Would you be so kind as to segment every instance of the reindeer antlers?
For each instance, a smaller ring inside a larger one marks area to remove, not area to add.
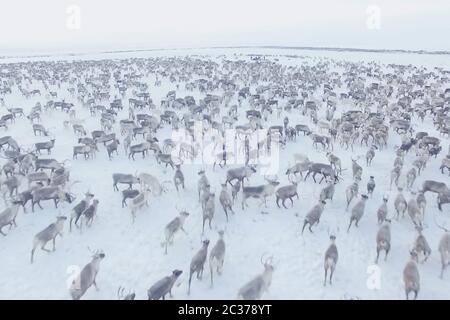
[[[268,254],[268,252],[264,252],[266,253],[263,253],[260,259],[261,264],[264,266],[268,264],[272,264],[273,260],[273,255],[268,257],[268,258],[263,261],[264,256],[267,254]]]
[[[278,177],[276,174],[273,178],[273,179],[268,178],[265,174],[264,176],[264,179],[270,183],[272,183],[277,182],[278,178]]]
[[[87,248],[89,251],[90,252],[94,255],[92,256],[95,256],[99,254],[103,253],[105,252],[101,249],[96,249],[94,252],[88,245]]]

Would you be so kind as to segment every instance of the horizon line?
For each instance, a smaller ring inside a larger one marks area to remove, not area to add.
[[[322,51],[351,52],[397,53],[416,54],[443,55],[450,55],[450,50],[430,50],[388,49],[363,48],[349,47],[339,47],[317,46],[295,46],[273,45],[243,45],[241,46],[211,46],[189,47],[167,48],[157,48],[135,49],[100,50],[80,52],[41,53],[39,53],[28,55],[19,54],[9,55],[1,55],[0,59],[19,58],[33,58],[40,57],[63,56],[80,56],[92,54],[106,54],[115,53],[138,52],[164,51],[177,50],[194,50],[217,49],[284,49],[299,50]]]

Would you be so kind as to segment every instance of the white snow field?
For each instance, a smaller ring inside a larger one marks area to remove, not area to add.
[[[41,157],[65,160],[70,170],[70,181],[81,181],[70,190],[78,196],[73,204],[63,203],[56,209],[51,201],[42,201],[43,211],[37,206],[33,214],[29,203],[25,214],[21,208],[17,217],[17,227],[3,229],[7,236],[0,236],[0,299],[71,299],[68,288],[72,272],[90,262],[92,253],[87,248],[103,250],[106,256],[101,263],[97,279],[99,290],[91,287],[81,299],[117,299],[117,289],[121,286],[136,293],[136,299],[147,299],[147,291],[156,281],[178,269],[184,271],[172,289],[173,299],[235,299],[241,287],[264,270],[259,258],[266,252],[274,256],[275,269],[269,290],[263,294],[262,299],[404,299],[403,269],[409,260],[409,253],[417,233],[408,215],[391,223],[392,247],[387,259],[381,254],[377,269],[374,265],[376,254],[376,235],[379,228],[376,212],[384,195],[389,196],[389,216],[394,214],[394,200],[398,193],[396,188],[389,189],[390,175],[396,155],[395,150],[401,143],[401,136],[390,129],[387,147],[377,151],[371,167],[366,167],[364,155],[369,148],[357,142],[353,151],[344,149],[335,141],[333,153],[341,159],[344,170],[332,201],[328,201],[319,224],[299,235],[305,215],[316,203],[324,183],[314,183],[310,177],[298,185],[299,199],[294,198],[294,206],[287,209],[277,207],[274,196],[269,196],[267,209],[256,199],[248,199],[249,207],[242,211],[240,192],[228,222],[219,202],[220,186],[225,180],[227,169],[243,165],[235,164],[213,170],[211,164],[185,164],[181,166],[185,179],[186,189],[177,193],[173,184],[167,184],[168,191],[160,196],[151,193],[148,206],[139,211],[133,225],[129,208],[121,208],[121,193],[112,189],[112,173],[148,172],[162,181],[172,180],[175,171],[158,164],[151,150],[144,160],[138,153],[134,162],[123,150],[123,137],[119,129],[119,119],[128,119],[128,99],[134,96],[129,89],[123,99],[124,109],[117,114],[114,130],[120,141],[119,153],[110,160],[102,143],[94,159],[72,159],[72,150],[80,138],[62,124],[69,119],[69,114],[56,110],[41,112],[42,122],[57,139],[50,156],[44,150]],[[269,61],[288,66],[311,65],[330,60],[368,63],[377,62],[385,73],[392,72],[389,63],[426,67],[430,72],[450,67],[450,55],[436,55],[332,52],[253,48],[249,49],[203,49],[94,54],[76,56],[62,55],[37,58],[7,58],[0,60],[0,70],[5,71],[10,63],[38,61],[65,61],[141,58],[193,56],[222,64],[223,59],[252,61],[247,54],[264,54]],[[427,204],[423,232],[432,250],[428,261],[418,264],[421,284],[418,299],[450,299],[450,269],[440,278],[441,265],[438,244],[444,232],[435,225],[433,216],[450,227],[450,205],[445,205],[442,212],[438,211],[435,193],[426,193]],[[34,263],[30,265],[30,254],[34,235],[56,220],[58,213],[70,217],[72,207],[80,201],[87,190],[91,191],[99,201],[98,211],[91,227],[69,232],[69,222],[65,224],[63,236],[56,239],[56,251],[49,253],[37,249]],[[210,286],[208,261],[201,281],[193,277],[190,296],[186,293],[191,259],[200,248],[202,239],[211,239],[210,250],[218,238],[217,231],[225,228],[226,253],[222,276],[215,276],[214,288]],[[347,234],[350,212],[346,210],[345,190],[352,182],[351,158],[361,156],[359,163],[363,168],[360,192],[365,193],[369,176],[375,176],[376,187],[373,196],[367,200],[365,211],[357,229],[354,225]],[[423,124],[416,116],[412,116],[412,126],[416,132],[423,131],[441,139],[442,151],[436,158],[432,157],[421,175],[417,177],[413,190],[418,190],[424,180],[434,180],[450,184],[449,174],[440,172],[439,167],[449,148],[449,138],[441,135],[434,127],[432,116],[428,112]],[[311,138],[301,134],[280,150],[278,176],[281,186],[289,184],[285,171],[294,164],[293,153],[304,153],[313,161],[328,163],[325,150],[313,147]],[[202,212],[197,193],[198,171],[203,168],[216,194],[215,213],[211,230],[206,226],[202,237]],[[6,107],[23,107],[26,115],[38,101],[44,106],[50,99],[40,81],[24,86],[28,90],[39,89],[43,95],[25,98],[15,85],[11,94],[2,95],[6,106],[1,108],[2,115],[7,113]],[[187,92],[183,82],[177,90],[176,83],[160,77],[163,85],[154,87],[155,75],[151,74],[138,80],[149,84],[149,94],[157,107],[170,90],[176,90],[177,97],[193,96],[197,101],[206,95],[197,90]],[[74,102],[77,118],[85,120],[84,125],[88,132],[100,129],[100,115],[91,116],[88,109],[66,90],[77,85],[66,81],[60,87],[50,86],[59,96],[52,100]],[[48,141],[48,137],[34,135],[28,118],[19,116],[6,130],[0,128],[2,136],[10,135],[25,149],[32,149],[35,142]],[[162,245],[165,227],[178,213],[176,207],[186,209],[190,214],[185,223],[186,234],[178,232],[166,256]],[[332,285],[323,285],[325,252],[329,245],[329,232],[335,232],[339,257]],[[283,125],[284,116],[289,116],[289,125],[306,124],[317,134],[320,130],[296,108],[278,117],[275,109],[264,125]],[[322,101],[323,85],[313,93],[320,106],[319,119],[325,118],[326,106]],[[401,182],[416,157],[414,147],[405,157]],[[338,99],[335,116],[358,107]],[[265,183],[259,167],[246,184],[254,186]],[[166,125],[155,134],[161,143],[173,133],[170,125]],[[242,101],[237,124],[246,124],[245,112],[249,107],[248,101]],[[367,85],[377,81],[365,74],[361,74]],[[111,76],[111,99],[118,94]],[[449,86],[448,81],[436,89],[441,94]],[[330,72],[335,71],[342,77],[343,68],[332,66]],[[27,189],[27,182],[24,178],[18,192]],[[348,90],[343,88],[334,88],[337,95]],[[278,98],[280,106],[284,106],[288,99]],[[253,94],[260,82],[251,86],[250,90]],[[388,104],[397,102],[394,92]],[[222,89],[207,93],[222,95]],[[237,93],[229,104],[237,104]],[[228,109],[224,107],[220,115],[225,115]],[[404,190],[405,198],[409,199],[410,193]],[[98,102],[109,107],[109,101]],[[143,142],[141,137],[131,143]],[[299,55],[295,59],[286,55]],[[127,185],[119,185],[121,191]],[[2,211],[6,205],[1,201]],[[376,112],[375,104],[371,111]]]

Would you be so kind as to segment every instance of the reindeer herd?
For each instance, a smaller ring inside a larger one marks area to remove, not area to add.
[[[125,295],[122,282],[117,292],[118,299],[131,300],[137,298],[160,299],[175,296],[184,280],[188,296],[197,280],[209,273],[211,288],[215,277],[229,272],[243,284],[230,298],[262,299],[277,277],[295,277],[301,275],[276,273],[287,261],[279,257],[276,246],[267,250],[250,245],[246,250],[259,253],[262,267],[248,283],[225,257],[238,248],[225,246],[242,216],[265,213],[280,221],[295,212],[297,224],[292,231],[292,242],[323,240],[324,229],[331,243],[323,249],[319,270],[309,270],[323,276],[323,286],[334,286],[339,279],[340,267],[350,257],[340,254],[340,240],[362,231],[371,220],[378,232],[366,236],[372,239],[373,263],[380,264],[380,254],[387,266],[391,256],[407,252],[402,276],[405,298],[417,298],[420,291],[422,266],[437,257],[441,268],[434,273],[444,281],[445,269],[450,263],[450,229],[444,221],[450,221],[450,72],[441,68],[427,68],[418,66],[344,61],[323,58],[305,63],[282,63],[270,56],[257,60],[224,56],[212,57],[187,56],[149,58],[10,63],[0,65],[0,99],[2,115],[0,122],[1,192],[5,205],[0,214],[0,232],[5,244],[34,214],[49,222],[48,226],[23,239],[29,242],[32,266],[45,260],[35,249],[49,253],[56,250],[56,240],[67,242],[102,227],[112,210],[122,214],[113,217],[132,230],[154,215],[157,202],[169,204],[163,208],[166,225],[162,228],[161,259],[154,251],[152,264],[162,264],[166,256],[181,254],[180,248],[190,243],[194,253],[177,257],[185,263],[172,270],[167,266],[167,276],[150,284],[147,296],[132,291]],[[80,299],[103,276],[99,266],[109,259],[102,249],[92,251],[92,259],[74,278],[68,290],[72,299]],[[399,236],[392,231],[397,225],[416,238],[409,246],[393,247]],[[426,238],[431,232],[440,233],[440,242],[429,242]],[[64,225],[69,223],[70,240],[63,236]],[[320,191],[307,198],[308,188]],[[279,237],[268,228],[267,237]],[[18,265],[22,263],[21,257],[15,257]],[[238,243],[245,249],[249,242]],[[45,202],[52,199],[55,208]],[[52,249],[45,248],[52,240]],[[212,245],[209,238],[218,239]]]

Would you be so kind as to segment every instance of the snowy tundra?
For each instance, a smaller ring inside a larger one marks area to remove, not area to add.
[[[0,252],[1,258],[0,299],[364,299],[450,299],[450,233],[450,157],[449,150],[450,118],[450,57],[443,55],[343,53],[265,49],[215,50],[211,49],[30,58],[5,58],[0,61],[0,145],[1,169]]]

